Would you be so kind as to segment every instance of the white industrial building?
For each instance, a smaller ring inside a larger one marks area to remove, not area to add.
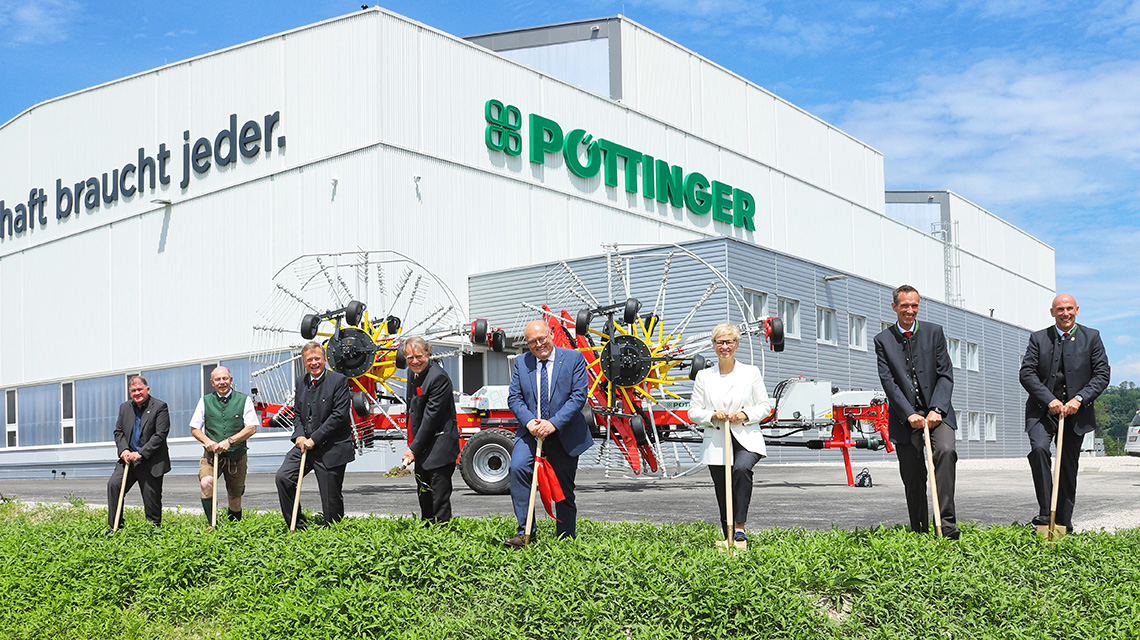
[[[962,456],[1022,454],[1016,354],[1054,296],[1054,249],[952,192],[885,192],[882,153],[756,85],[622,16],[462,39],[377,7],[165,66],[35,105],[0,127],[0,378],[7,436],[0,441],[0,475],[34,475],[59,466],[102,475],[114,455],[110,433],[129,373],[146,373],[154,395],[170,402],[175,465],[187,472],[200,452],[185,423],[203,389],[203,368],[222,362],[247,375],[255,325],[278,270],[301,255],[395,249],[433,273],[470,307],[498,308],[473,298],[469,277],[597,256],[609,242],[652,245],[732,238],[733,246],[755,247],[807,273],[826,275],[841,323],[848,317],[846,286],[858,282],[879,308],[861,312],[871,337],[890,316],[889,289],[906,281],[921,290],[932,319],[961,318],[963,378],[982,370],[1009,389],[994,414],[994,436]],[[833,345],[847,350],[829,364],[813,328],[815,285],[798,294],[803,331],[784,353],[793,358],[813,337],[803,376],[834,375],[834,362],[846,362],[855,383],[875,374],[843,328]],[[481,368],[457,367],[453,373],[496,381],[503,370],[489,357]],[[768,293],[773,316],[783,292],[777,280],[739,285]],[[982,403],[985,387],[962,385],[960,406]],[[264,452],[283,451],[280,434],[266,433]],[[970,368],[966,344],[984,364]]]

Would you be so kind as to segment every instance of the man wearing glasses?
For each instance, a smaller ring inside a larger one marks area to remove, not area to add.
[[[555,503],[556,536],[574,538],[576,534],[576,510],[574,484],[579,456],[593,444],[592,437],[581,411],[587,399],[588,379],[585,359],[577,350],[554,347],[550,328],[544,321],[536,320],[527,325],[524,334],[530,352],[515,359],[507,404],[519,423],[511,459],[510,472],[510,491],[518,526],[516,535],[503,543],[516,550],[525,546],[524,537],[535,453],[539,438],[543,440],[543,456],[550,464],[565,496],[565,500]]]

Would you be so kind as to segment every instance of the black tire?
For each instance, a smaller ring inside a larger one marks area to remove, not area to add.
[[[587,335],[590,323],[591,323],[593,314],[588,309],[582,309],[577,313],[575,327],[575,335]]]
[[[496,428],[483,430],[468,439],[460,454],[459,466],[462,479],[476,493],[487,495],[504,495],[509,493],[510,481],[510,457],[515,443],[515,434],[509,430]]]
[[[354,413],[360,418],[364,418],[370,415],[371,403],[367,394],[361,391],[357,391],[352,393],[352,404]]]
[[[629,424],[636,443],[639,446],[645,445],[648,441],[646,433],[646,424],[644,418],[640,415],[636,415],[629,419]]]
[[[402,345],[397,348],[395,358],[395,365],[397,369],[407,369],[407,362],[405,353]]]
[[[703,355],[698,354],[693,357],[688,376],[690,380],[694,380],[699,372],[700,371],[708,367],[710,363],[707,360]]]
[[[784,327],[783,319],[777,317],[771,317],[769,321],[770,330],[768,336],[768,340],[773,346],[773,350],[782,352],[785,340]]]
[[[651,334],[657,326],[660,318],[655,314],[650,313],[642,316],[642,321],[647,333]]]
[[[623,320],[626,325],[632,324],[637,318],[642,304],[635,298],[630,298],[626,301],[623,313]]]
[[[346,306],[345,317],[346,323],[351,326],[358,326],[363,318],[365,307],[364,303],[354,300]]]
[[[472,334],[471,339],[474,344],[486,344],[487,340],[488,326],[486,319],[476,319],[473,324]]]
[[[503,329],[499,328],[494,330],[492,333],[492,337],[490,345],[493,352],[501,352],[505,350],[506,342],[507,337]]]
[[[316,336],[318,328],[321,322],[321,318],[319,316],[312,314],[307,314],[302,318],[300,332],[303,338],[307,340],[312,340]]]
[[[386,318],[386,334],[393,335],[398,333],[402,324],[400,318],[391,315]]]

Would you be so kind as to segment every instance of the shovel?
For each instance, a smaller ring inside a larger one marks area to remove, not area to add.
[[[219,453],[215,452],[214,454],[213,467],[213,481],[212,506],[210,522],[211,528],[216,528],[217,512],[217,500],[218,474],[219,476],[218,463]]]
[[[930,482],[934,519],[937,535],[942,537],[941,514],[932,449],[929,425],[924,418],[923,432],[925,448],[927,456],[927,465]]]
[[[534,457],[534,466],[527,513],[527,518],[523,534],[523,542],[524,546],[529,545],[531,534],[531,529],[534,519],[536,496],[538,485],[538,459],[542,455],[543,438],[538,438],[536,450]]]
[[[307,450],[302,450],[302,454],[298,474],[296,491],[292,511],[292,520],[290,526],[290,532],[294,531],[296,527],[299,508],[301,490],[305,469]]]
[[[1038,533],[1045,537],[1046,542],[1058,540],[1066,534],[1067,528],[1057,529],[1055,520],[1059,493],[1059,480],[1062,452],[1065,416],[1061,415],[1059,420],[1056,444],[1056,454],[1053,467],[1053,483],[1051,497],[1050,517],[1048,525],[1038,525]]]
[[[127,481],[127,477],[130,468],[130,464],[124,461],[124,471],[119,494],[114,523],[111,531],[117,531],[120,525],[123,508],[123,503]]]
[[[727,535],[722,545],[718,541],[718,547],[722,546],[722,548],[729,553],[734,553],[737,548],[746,548],[747,542],[735,543],[734,538],[735,530],[733,512],[732,476],[733,454],[730,424],[726,419],[724,423],[725,439],[725,453],[724,457],[725,475],[725,490],[726,524]]]

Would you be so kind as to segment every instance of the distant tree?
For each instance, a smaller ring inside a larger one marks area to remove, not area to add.
[[[1118,385],[1110,386],[1096,399],[1095,408],[1099,434],[1104,440],[1107,455],[1122,455],[1128,428],[1140,407],[1140,387],[1129,381],[1124,381]]]

